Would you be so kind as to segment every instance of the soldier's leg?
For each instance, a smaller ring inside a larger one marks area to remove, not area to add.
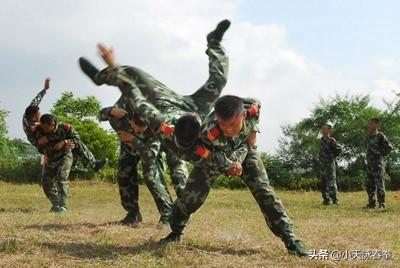
[[[188,172],[186,164],[186,162],[180,159],[171,153],[166,151],[166,161],[169,168],[171,178],[176,194],[178,198],[181,197],[184,187],[185,187],[188,176]]]
[[[327,170],[325,165],[321,165],[320,174],[320,187],[324,205],[328,205],[330,202],[329,193],[329,189],[327,177]]]
[[[385,206],[385,184],[384,173],[385,169],[384,168],[384,164],[383,160],[377,163],[376,177],[377,181],[377,198],[379,205],[379,207]]]
[[[58,189],[56,184],[57,168],[57,166],[55,162],[49,161],[45,167],[44,173],[42,179],[42,187],[46,196],[50,201],[53,207],[57,207],[59,206],[59,202]]]
[[[333,162],[330,168],[329,185],[329,196],[331,199],[333,203],[337,205],[339,200],[338,195],[338,191],[336,179],[336,166],[335,162]]]
[[[139,176],[137,170],[137,165],[139,161],[139,157],[134,155],[130,154],[125,144],[121,144],[120,151],[120,157],[118,167],[117,179],[120,197],[122,207],[128,212],[128,215],[133,217],[140,214],[140,210],[138,201],[139,193]]]
[[[194,166],[190,174],[187,182],[182,194],[180,198],[176,199],[172,207],[172,213],[170,218],[170,222],[171,228],[173,233],[180,235],[182,234],[184,229],[188,222],[191,214],[198,210],[202,206],[206,199],[208,195],[210,190],[211,184],[214,181],[215,177],[210,177],[206,170],[198,166]]]
[[[376,172],[374,166],[372,162],[368,161],[367,164],[367,174],[366,189],[368,196],[368,203],[369,207],[375,207],[376,205],[376,193],[377,189]]]
[[[225,53],[223,47],[217,42],[213,42],[208,44],[208,48],[206,52],[209,58],[209,77],[205,84],[192,95],[188,96],[194,103],[197,108],[197,114],[203,119],[211,110],[213,106],[215,101],[221,94],[222,90],[225,86],[227,82],[227,78],[229,66],[229,60]]]
[[[293,241],[297,240],[297,239],[293,231],[293,223],[287,215],[284,207],[282,203],[275,193],[272,187],[270,186],[268,178],[264,165],[258,152],[251,150],[247,155],[242,165],[243,167],[243,173],[242,178],[248,186],[259,206],[262,212],[268,227],[274,234],[282,239],[286,245]]]
[[[56,181],[58,189],[59,207],[67,208],[68,186],[68,179],[70,171],[73,161],[73,157],[72,153],[67,153],[59,162],[57,174]]]
[[[168,219],[170,214],[171,214],[172,200],[166,184],[164,176],[163,177],[162,163],[159,163],[160,159],[156,158],[157,159],[146,159],[146,162],[142,158],[143,172],[143,177],[146,184],[155,202],[159,212],[161,216],[160,219],[160,223],[168,223]]]
[[[85,163],[89,164],[92,167],[94,167],[96,163],[96,159],[93,154],[89,149],[81,140],[76,138],[75,141],[76,148],[74,149],[78,152],[77,153]]]

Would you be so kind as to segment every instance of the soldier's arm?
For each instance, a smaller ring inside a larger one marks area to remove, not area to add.
[[[334,154],[335,156],[336,157],[340,155],[342,153],[343,149],[341,145],[337,143],[337,142],[334,138],[332,144]]]
[[[112,118],[111,111],[114,107],[112,105],[111,107],[107,107],[100,110],[98,118],[99,118],[99,121],[107,121],[111,119]]]
[[[390,153],[393,149],[393,147],[389,140],[388,139],[383,133],[382,136],[383,134],[382,145],[382,155],[385,156]]]
[[[44,87],[35,97],[32,101],[31,101],[29,106],[39,106],[40,102],[41,104],[42,99],[47,92],[47,91],[49,88],[50,83],[50,79],[48,77],[45,81]]]

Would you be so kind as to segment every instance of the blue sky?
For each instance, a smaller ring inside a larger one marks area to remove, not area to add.
[[[105,66],[96,54],[95,45],[100,40],[114,47],[119,63],[137,66],[145,70],[181,94],[189,94],[198,88],[207,78],[207,59],[205,55],[205,35],[223,18],[232,19],[232,26],[226,34],[223,43],[230,58],[230,73],[224,94],[234,94],[245,97],[258,97],[262,103],[261,133],[259,137],[259,145],[262,150],[273,151],[277,149],[282,125],[294,123],[308,115],[313,106],[319,99],[339,94],[371,94],[373,106],[382,107],[384,99],[394,98],[394,91],[400,91],[400,48],[399,19],[400,1],[270,1],[238,0],[204,1],[120,0],[111,1],[103,0],[82,1],[74,0],[43,0],[39,1],[3,0],[0,4],[0,57],[2,61],[0,68],[0,108],[10,111],[7,123],[9,127],[9,136],[24,138],[21,123],[22,113],[29,102],[41,88],[45,77],[51,76],[52,85],[41,106],[43,112],[48,111],[63,91],[70,90],[77,96],[95,95],[104,106],[111,106],[117,99],[120,93],[114,88],[104,86],[96,87],[78,70],[77,59],[82,55],[88,57],[99,67]]]

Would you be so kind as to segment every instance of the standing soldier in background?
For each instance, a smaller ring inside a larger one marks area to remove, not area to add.
[[[332,127],[331,125],[327,123],[323,126],[322,131],[322,137],[320,143],[319,161],[320,165],[320,184],[323,201],[322,205],[329,205],[331,200],[334,206],[338,207],[338,192],[336,180],[336,159],[342,151],[341,147],[339,146],[334,138],[330,136]]]
[[[368,204],[363,208],[368,209],[374,209],[376,206],[376,195],[378,200],[380,210],[385,208],[385,184],[384,180],[385,166],[384,157],[393,150],[393,148],[386,136],[380,130],[380,119],[374,118],[369,121],[368,126],[369,133],[367,136],[365,146],[366,146],[367,168],[367,179],[366,183],[368,198]]]
[[[49,142],[49,136],[43,136],[39,139],[37,139],[36,131],[39,129],[40,125],[39,121],[41,117],[40,109],[39,106],[48,89],[50,88],[50,78],[46,78],[44,87],[31,102],[29,106],[26,109],[22,119],[23,129],[29,142],[38,149],[40,153],[44,153],[39,148]],[[102,159],[96,160],[92,153],[83,142],[79,140],[79,143],[75,145],[73,152],[74,161],[73,165],[74,169],[79,170],[79,169],[75,167],[79,154],[85,162],[90,164],[94,171],[98,171],[100,169],[107,163],[108,159]]]

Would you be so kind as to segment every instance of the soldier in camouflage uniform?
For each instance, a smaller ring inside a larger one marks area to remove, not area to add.
[[[182,197],[177,199],[174,204],[170,223],[173,231],[161,242],[167,242],[178,241],[189,218],[190,214],[196,211],[201,206],[208,194],[212,181],[219,175],[225,172],[229,175],[241,175],[243,168],[244,172],[242,177],[249,186],[261,209],[271,230],[284,241],[289,253],[304,256],[309,255],[301,241],[297,239],[292,230],[292,224],[285,212],[283,206],[268,183],[268,178],[260,157],[253,147],[255,141],[256,125],[246,127],[243,116],[233,130],[229,129],[230,123],[229,117],[225,122],[208,118],[214,125],[210,130],[203,133],[205,135],[201,141],[201,145],[207,144],[208,148],[198,146],[198,138],[191,148],[182,148],[175,138],[182,135],[177,132],[179,123],[183,116],[177,121],[173,139],[163,139],[176,146],[171,146],[179,157],[192,156],[194,151],[203,158],[195,163]],[[144,98],[134,82],[125,74],[117,77],[127,85],[118,84],[120,89],[134,109],[147,120],[152,128],[163,132],[162,118],[153,105]],[[103,58],[109,65],[113,67],[113,57],[112,52],[100,47]],[[252,116],[258,113],[257,105],[251,105],[247,111]],[[87,67],[81,65],[82,69],[93,79]],[[199,124],[199,120],[194,119],[193,129]],[[226,159],[214,158],[215,155],[222,156]],[[236,107],[240,107],[243,114],[243,104]],[[249,117],[249,122],[254,122],[253,118]],[[206,122],[206,131],[210,126]],[[220,23],[214,33],[219,30]],[[227,107],[232,107],[228,101]],[[187,131],[192,128],[182,128]],[[228,155],[232,160],[226,160]],[[224,133],[221,129],[227,129]],[[208,140],[204,141],[205,136]]]
[[[117,65],[112,51],[107,49],[105,46],[99,45],[99,50],[109,67],[99,72],[89,61],[84,58],[80,58],[79,62],[82,70],[98,85],[105,83],[111,85],[118,86],[123,93],[132,109],[142,115],[152,129],[157,129],[158,127],[159,118],[153,118],[151,115],[143,114],[149,102],[155,106],[166,117],[165,121],[172,124],[182,115],[188,112],[197,114],[200,118],[204,118],[210,111],[214,102],[220,95],[222,90],[226,84],[228,71],[228,59],[220,43],[225,32],[231,24],[227,19],[218,24],[217,28],[207,36],[207,48],[206,53],[209,58],[209,77],[205,84],[193,94],[189,96],[183,96],[170,89],[145,72],[137,68]],[[143,100],[137,100],[138,97]]]
[[[320,184],[323,201],[323,205],[329,205],[331,199],[334,206],[338,207],[338,192],[336,180],[336,159],[340,154],[342,150],[334,138],[330,136],[332,126],[329,124],[325,124],[322,129],[322,137],[320,141],[319,164],[320,162]]]
[[[44,89],[39,92],[36,97],[32,100],[30,104],[26,109],[22,119],[23,129],[29,142],[37,148],[43,145],[49,141],[47,136],[44,136],[40,139],[36,139],[36,132],[39,127],[40,112],[39,107],[42,99],[45,95],[50,86],[50,80],[48,77],[45,81]],[[96,160],[91,152],[83,142],[80,140],[75,144],[75,148],[76,149],[72,150],[74,158],[73,168],[79,169],[75,167],[79,156],[86,162],[89,163],[94,170],[97,171],[101,168],[107,163],[107,159]],[[43,153],[40,148],[38,152]]]
[[[366,146],[367,168],[367,178],[366,185],[368,197],[368,204],[363,208],[368,209],[372,209],[376,207],[376,197],[377,197],[380,209],[385,209],[385,183],[384,181],[385,165],[384,157],[391,152],[393,148],[386,136],[380,130],[380,122],[378,118],[374,118],[370,120],[368,125],[369,133],[366,138]]]
[[[150,191],[156,203],[158,209],[161,215],[159,226],[164,227],[168,226],[168,217],[171,210],[172,200],[163,175],[163,170],[162,157],[160,154],[160,142],[152,133],[150,129],[143,125],[139,118],[131,118],[132,113],[128,113],[129,108],[122,97],[111,107],[102,109],[100,115],[100,121],[108,120],[115,131],[117,131],[122,138],[128,138],[128,143],[121,142],[119,167],[117,176],[122,205],[128,212],[127,216],[120,222],[123,224],[136,224],[143,220],[139,210],[138,197],[138,180],[137,165],[140,159],[142,162],[144,180]],[[186,167],[183,161],[179,160],[171,169],[178,168],[182,169],[185,175]],[[182,178],[181,183],[185,184],[187,176]],[[129,139],[134,137],[136,138],[134,142]],[[136,132],[131,126],[135,127]]]
[[[42,186],[45,193],[52,205],[51,212],[67,212],[67,206],[68,184],[68,178],[73,160],[72,152],[71,151],[79,140],[79,136],[75,130],[69,124],[57,123],[51,115],[46,114],[41,116],[40,121],[40,128],[35,133],[35,138],[38,139],[50,135],[53,137],[52,141],[40,146],[40,150],[47,156],[48,160],[45,166],[44,174],[42,178]]]

